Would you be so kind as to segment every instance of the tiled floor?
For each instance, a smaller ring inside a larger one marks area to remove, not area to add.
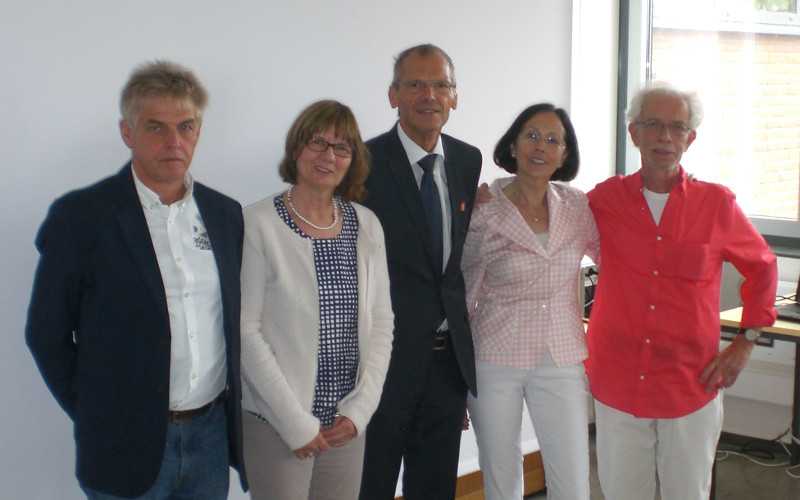
[[[738,456],[729,455],[725,457],[718,453],[716,500],[800,500],[800,478],[794,479],[788,476],[785,471],[786,467],[763,467]],[[596,457],[594,451],[594,442],[592,441],[591,486],[591,500],[604,500],[597,476]],[[525,498],[529,500],[546,500],[546,492]],[[800,476],[800,465],[791,470],[794,474]],[[777,462],[786,461],[785,457],[781,457]],[[719,448],[725,448],[724,442]]]

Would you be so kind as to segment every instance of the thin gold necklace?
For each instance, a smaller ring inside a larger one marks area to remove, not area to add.
[[[530,216],[534,222],[539,223],[544,220],[548,213],[548,209],[546,193],[545,192],[545,196],[544,201],[542,205],[544,214],[542,217],[538,217],[534,214],[532,209],[536,209],[529,201],[527,197],[519,186],[515,186],[515,189],[518,195],[524,200],[526,207],[529,207],[528,212]]]
[[[336,226],[338,222],[338,212],[336,208],[335,199],[332,198],[331,202],[333,213],[333,222],[328,226],[320,226],[315,224],[305,217],[297,210],[292,201],[292,196],[293,186],[286,192],[287,204],[295,216],[308,225],[315,229],[322,231],[330,230]]]

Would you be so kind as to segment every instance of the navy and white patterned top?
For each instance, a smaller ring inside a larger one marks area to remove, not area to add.
[[[342,215],[342,229],[337,237],[326,239],[312,239],[314,259],[319,296],[320,315],[318,365],[314,399],[311,413],[318,418],[323,426],[333,425],[339,401],[354,389],[359,362],[358,329],[357,325],[358,315],[357,239],[358,233],[358,220],[353,206],[337,197],[336,201]],[[293,221],[280,194],[274,198],[275,208],[285,223],[301,237],[311,239]]]

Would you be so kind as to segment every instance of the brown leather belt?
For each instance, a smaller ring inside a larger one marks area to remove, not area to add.
[[[206,414],[213,406],[225,399],[226,391],[223,391],[213,400],[207,404],[198,408],[180,411],[168,411],[168,421],[171,423],[178,423],[185,422],[192,419],[192,418]]]
[[[449,341],[449,331],[440,331],[435,334],[433,338],[433,345],[432,349],[435,351],[443,351],[448,349]]]

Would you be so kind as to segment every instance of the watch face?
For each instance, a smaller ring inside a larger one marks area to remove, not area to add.
[[[762,333],[758,330],[754,329],[746,329],[744,333],[745,337],[748,341],[754,341],[758,339]]]

